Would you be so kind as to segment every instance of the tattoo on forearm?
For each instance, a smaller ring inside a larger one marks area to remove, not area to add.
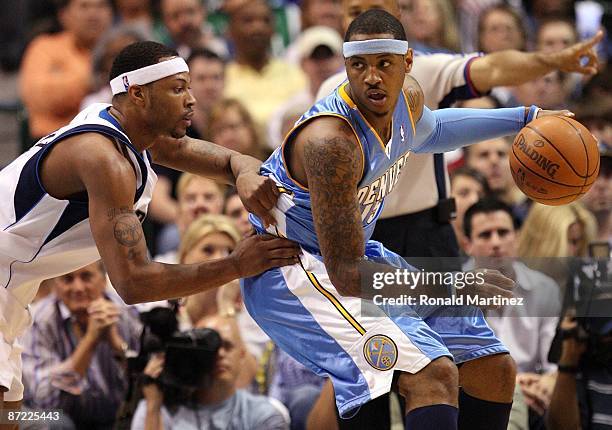
[[[110,222],[111,221],[116,217],[120,215],[134,213],[134,212],[133,208],[129,207],[120,207],[118,208],[109,208],[107,211],[107,218]]]
[[[122,246],[132,247],[139,243],[142,238],[142,228],[137,218],[133,215],[126,215],[128,214],[119,216],[114,225],[114,237]]]
[[[231,174],[231,169],[226,155],[222,149],[213,143],[204,141],[193,140],[189,142],[188,147],[193,154],[204,159],[208,163],[212,163],[212,168],[217,171],[221,171],[225,170],[228,174]]]
[[[327,139],[310,140],[305,146],[305,159],[312,204],[312,211],[320,246],[327,264],[332,266],[327,268],[333,270],[336,263],[349,258],[361,257],[364,253],[364,241],[359,207],[357,197],[357,186],[361,178],[362,168],[361,150],[347,126],[344,135]]]

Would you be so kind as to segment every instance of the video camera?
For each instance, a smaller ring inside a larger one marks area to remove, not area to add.
[[[565,297],[562,318],[570,309],[575,311],[577,326],[574,330],[564,330],[558,329],[550,350],[548,358],[550,362],[558,362],[561,352],[563,339],[573,338],[586,343],[587,347],[582,361],[585,365],[609,368],[612,370],[612,261],[610,257],[610,247],[608,243],[601,242],[588,245],[590,257],[577,260],[572,268]]]
[[[219,334],[211,329],[195,329],[183,332],[178,332],[178,322],[176,316],[176,309],[157,307],[141,315],[143,330],[140,341],[140,352],[138,356],[128,360],[128,368],[132,375],[141,375],[152,354],[158,352],[165,352],[164,368],[159,378],[153,381],[148,380],[143,382],[154,382],[159,384],[164,392],[165,398],[172,402],[171,398],[179,399],[201,387],[207,376],[211,374],[214,367],[217,354],[222,342]]]

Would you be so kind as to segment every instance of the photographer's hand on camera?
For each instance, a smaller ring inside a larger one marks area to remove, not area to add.
[[[164,357],[162,353],[152,354],[152,355],[143,372],[144,377],[145,376],[142,388],[143,395],[147,402],[147,408],[160,409],[163,402],[163,394],[156,381],[162,372],[164,364]]]
[[[159,386],[156,381],[159,377],[163,369],[164,363],[164,357],[163,353],[152,354],[143,372],[143,376],[142,392],[146,402],[146,407],[145,428],[153,430],[162,428],[162,423],[161,410],[163,403],[163,394]]]
[[[247,237],[240,242],[229,257],[233,260],[237,273],[237,277],[242,278],[256,275],[274,267],[280,267],[295,264],[299,262],[300,247],[294,242],[281,238],[265,234],[263,235],[255,235]]]
[[[457,288],[456,293],[460,296],[466,296],[477,297],[481,299],[489,299],[497,297],[510,298],[514,296],[513,291],[515,284],[513,280],[503,274],[499,270],[487,269],[479,269],[474,271],[476,275],[482,279],[482,282],[477,281],[470,284],[461,289]],[[483,310],[494,309],[498,309],[502,306],[490,302],[489,304],[480,306]]]

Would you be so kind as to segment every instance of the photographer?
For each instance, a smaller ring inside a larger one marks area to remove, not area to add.
[[[233,317],[213,316],[200,322],[197,327],[213,329],[220,336],[217,353],[213,350],[210,370],[205,371],[199,380],[199,384],[189,391],[184,391],[174,399],[168,398],[168,393],[173,391],[167,387],[168,376],[177,371],[193,371],[193,380],[199,379],[196,373],[199,366],[195,366],[191,369],[169,369],[169,349],[166,353],[165,360],[159,355],[153,355],[144,371],[148,379],[143,387],[144,400],[139,403],[132,422],[132,430],[145,429],[149,430],[164,429],[188,429],[285,430],[289,428],[288,418],[266,397],[254,395],[236,388],[236,383],[245,352],[236,322]],[[204,333],[200,328],[190,333]],[[214,348],[213,342],[208,343]],[[192,354],[185,351],[184,355]]]
[[[547,417],[547,425],[549,429],[584,429],[595,430],[612,429],[612,318],[610,314],[612,302],[612,285],[611,281],[612,263],[607,257],[603,260],[582,261],[578,269],[573,271],[573,283],[569,285],[564,315],[549,355],[550,360],[558,362],[558,374]],[[606,252],[599,254],[609,256],[609,246]]]
[[[612,362],[608,362],[608,368],[600,366],[589,366],[585,369],[583,358],[587,349],[587,343],[571,335],[563,339],[561,356],[558,365],[558,374],[549,409],[547,420],[548,429],[590,429],[595,430],[612,429]],[[576,320],[567,314],[559,327],[565,332],[577,331],[578,327]],[[612,334],[608,334],[607,340],[612,348]]]

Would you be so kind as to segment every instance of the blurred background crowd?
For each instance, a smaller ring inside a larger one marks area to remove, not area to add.
[[[41,137],[68,123],[85,105],[112,101],[107,79],[114,56],[125,46],[138,40],[155,40],[176,48],[190,65],[192,90],[197,100],[196,113],[188,134],[264,160],[278,146],[298,118],[311,106],[322,83],[343,68],[342,39],[354,0],[4,0],[0,17],[0,168]],[[338,428],[326,381],[278,350],[242,308],[238,283],[176,301],[126,307],[108,285],[102,264],[95,264],[42,284],[33,312],[34,325],[23,341],[25,404],[28,408],[62,408],[67,415],[57,428],[226,428],[263,429]],[[554,403],[560,397],[557,368],[548,358],[572,273],[566,258],[585,258],[594,252],[609,259],[612,232],[612,72],[607,62],[612,50],[609,34],[597,48],[602,67],[594,77],[556,71],[520,86],[495,88],[483,97],[460,103],[464,107],[493,108],[535,104],[545,109],[571,109],[599,140],[602,157],[599,178],[580,202],[551,208],[530,202],[515,186],[507,162],[512,138],[480,143],[445,157],[458,214],[452,223],[468,268],[484,258],[558,258],[557,263],[502,263],[533,303],[545,298],[533,314],[490,314],[491,325],[509,347],[520,371],[511,429],[566,428]],[[508,49],[557,51],[594,35],[599,29],[612,30],[612,2],[560,0],[399,0],[402,20],[413,49],[428,53],[494,52]],[[201,177],[157,167],[159,179],[144,227],[152,257],[166,263],[194,263],[226,256],[250,229],[247,213],[234,190]],[[597,418],[604,428],[612,428],[612,368],[607,378],[589,385],[577,402],[608,402],[610,412]]]

